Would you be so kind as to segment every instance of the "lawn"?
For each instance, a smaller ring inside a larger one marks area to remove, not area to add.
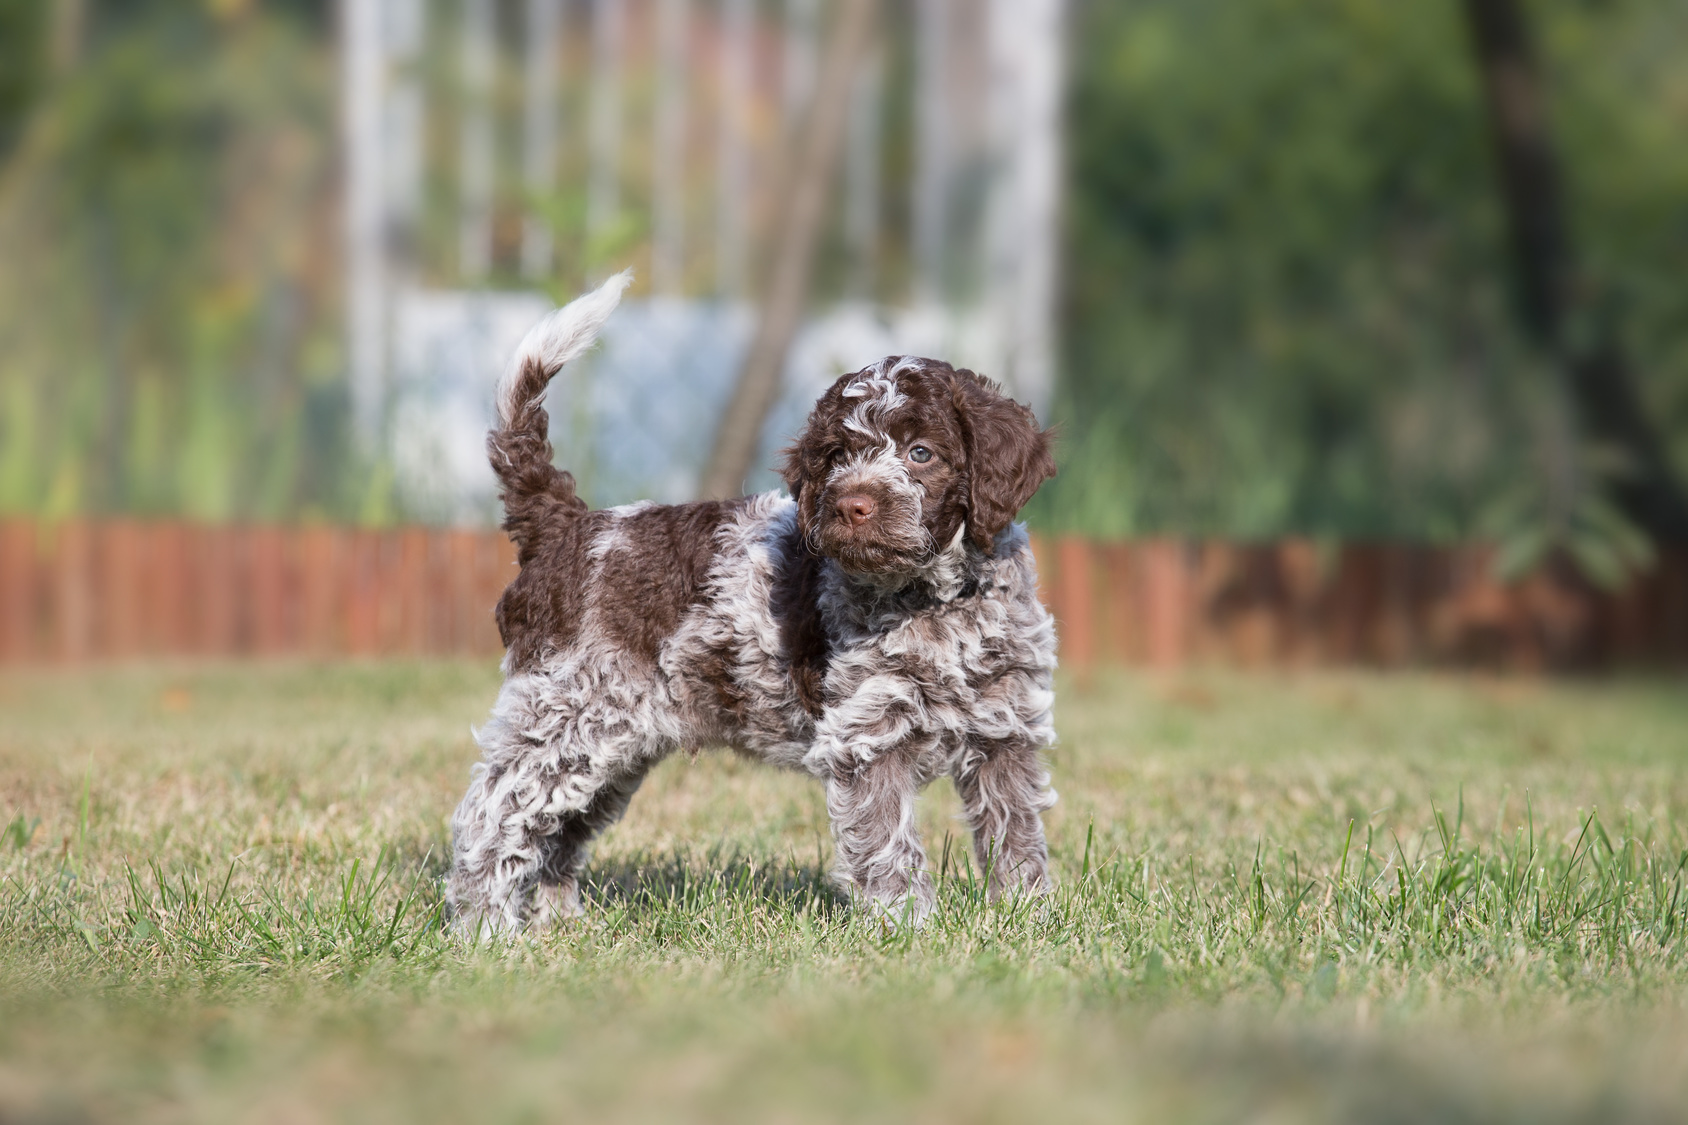
[[[1674,679],[1566,683],[1349,674],[1110,676],[1061,694],[1053,771],[1062,802],[1047,818],[1059,891],[1038,903],[984,904],[947,781],[931,788],[920,813],[942,885],[940,914],[922,932],[890,932],[850,911],[825,879],[830,850],[820,790],[810,781],[711,752],[661,766],[595,853],[589,919],[515,944],[469,947],[441,933],[438,912],[449,816],[475,754],[468,727],[483,716],[498,684],[490,662],[138,667],[0,674],[0,1121],[632,1120],[1587,1121],[1688,1119],[1688,684]]]

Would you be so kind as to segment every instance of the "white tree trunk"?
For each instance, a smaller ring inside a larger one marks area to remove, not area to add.
[[[492,202],[494,183],[494,143],[490,105],[495,62],[494,15],[493,0],[464,0],[461,66],[464,102],[460,157],[460,223],[459,270],[465,281],[482,281],[490,271],[492,252]]]
[[[949,75],[949,0],[919,0],[917,14],[916,73],[916,136],[913,214],[913,250],[916,298],[926,302],[940,300],[943,290],[951,174],[952,123],[948,109]]]
[[[395,240],[411,233],[420,216],[422,204],[424,125],[423,89],[416,66],[423,44],[423,0],[386,0],[383,6],[382,48],[384,73],[389,77],[382,108],[384,177],[386,214],[384,248],[391,259],[396,249]],[[400,273],[408,263],[388,261]]]
[[[748,0],[723,0],[722,48],[719,62],[720,124],[717,176],[717,241],[716,256],[717,288],[722,297],[740,297],[745,293],[747,252],[748,128],[752,2]]]
[[[785,0],[784,27],[784,47],[782,63],[782,113],[784,131],[788,139],[807,110],[816,79],[819,0]]]
[[[652,172],[653,224],[652,257],[652,283],[655,293],[679,297],[684,291],[684,232],[686,193],[686,107],[688,82],[689,0],[659,0],[657,15],[657,98]]]
[[[867,300],[874,296],[880,219],[881,131],[883,76],[883,53],[876,51],[862,66],[852,90],[845,163],[845,236],[851,255],[849,288],[851,297]]]
[[[341,0],[344,134],[346,179],[345,192],[348,351],[354,426],[366,450],[373,451],[379,440],[384,410],[386,361],[383,234],[384,230],[382,168],[380,0]]]
[[[534,207],[555,193],[556,179],[558,119],[557,104],[557,54],[563,0],[528,0],[526,14],[526,45],[523,134],[523,178],[528,199],[524,215],[521,260],[523,276],[535,280],[547,278],[552,274],[554,240],[551,225]]]
[[[1041,413],[1047,409],[1053,391],[1058,199],[1062,0],[991,0],[990,21],[991,43],[992,128],[998,172],[987,231],[989,300],[995,319],[1005,332],[1003,376],[1016,395]]]
[[[620,208],[620,165],[622,134],[622,79],[624,44],[624,0],[595,0],[593,8],[593,65],[590,116],[587,227],[589,237],[605,233],[617,218]]]

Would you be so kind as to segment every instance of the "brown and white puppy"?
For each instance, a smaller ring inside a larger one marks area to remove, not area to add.
[[[571,475],[552,466],[542,394],[559,367],[588,348],[629,280],[625,274],[549,316],[529,334],[499,389],[499,424],[487,440],[521,569],[497,605],[507,676],[489,722],[476,735],[484,754],[453,820],[455,858],[447,892],[459,926],[513,931],[581,912],[580,879],[592,838],[620,817],[648,769],[678,748],[718,745],[812,774],[826,784],[840,879],[862,902],[891,919],[919,921],[933,906],[933,888],[913,817],[917,792],[941,774],[953,778],[993,893],[1049,887],[1041,812],[1055,801],[1040,754],[1052,741],[1053,621],[1038,601],[1032,552],[1014,514],[1056,469],[1035,417],[983,378],[932,360],[896,356],[839,379],[820,399],[783,466],[791,500],[772,493],[728,501],[588,510]]]

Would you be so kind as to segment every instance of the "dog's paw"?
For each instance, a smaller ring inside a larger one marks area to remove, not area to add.
[[[508,919],[498,915],[470,911],[454,910],[448,917],[446,929],[451,936],[472,946],[494,944],[508,940],[519,931]]]
[[[930,886],[919,886],[909,890],[864,896],[863,905],[869,917],[875,919],[887,930],[922,929],[936,910],[936,898]]]
[[[540,931],[555,927],[585,914],[577,880],[571,878],[561,883],[545,883],[536,888],[529,923],[530,930]]]

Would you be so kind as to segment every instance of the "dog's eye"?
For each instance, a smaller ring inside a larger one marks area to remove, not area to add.
[[[908,459],[916,463],[925,463],[931,460],[932,456],[932,452],[926,447],[922,445],[915,445],[908,451]]]

